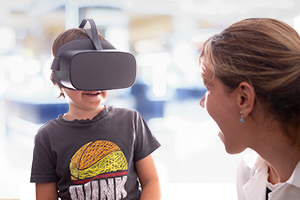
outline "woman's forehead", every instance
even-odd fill
[[[203,82],[207,84],[213,80],[214,78],[214,74],[211,68],[211,67],[208,66],[210,65],[205,62],[201,62],[200,67],[200,75],[203,80]]]
[[[213,70],[211,65],[210,62],[209,62],[204,58],[206,57],[202,57],[201,59],[200,57],[200,61],[199,65],[201,74],[203,73],[205,74],[209,73],[213,73]]]

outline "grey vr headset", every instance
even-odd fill
[[[59,48],[55,58],[53,60],[51,68],[53,71],[53,75],[55,80],[59,86],[75,90],[94,91],[128,88],[134,84],[136,76],[136,61],[133,55],[127,52],[118,51],[106,40],[99,39],[96,25],[92,19],[84,19],[78,27],[84,30],[90,38],[79,39],[75,39],[65,43]],[[88,20],[91,26],[91,31],[83,28]]]

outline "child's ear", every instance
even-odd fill
[[[56,83],[55,82],[55,86],[59,89],[60,93],[59,97],[57,98],[61,97],[65,98],[65,96],[63,88],[61,87]]]
[[[251,113],[254,107],[255,99],[255,94],[254,90],[250,84],[246,82],[241,82],[238,87],[238,106],[239,106],[241,111],[243,112],[243,116],[246,117]]]

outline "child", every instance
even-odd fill
[[[59,115],[57,119],[52,120],[46,123],[38,132],[35,139],[31,177],[31,181],[36,183],[36,200],[65,199],[82,199],[117,200],[124,199],[133,200],[140,199],[159,200],[161,195],[158,176],[151,153],[158,148],[160,144],[151,133],[143,119],[138,112],[132,110],[102,105],[101,103],[106,99],[107,91],[84,91],[67,89],[58,84],[55,80],[52,73],[51,78],[52,82],[59,88],[61,92],[60,96],[63,96],[69,104],[69,111],[65,114]],[[63,32],[55,39],[52,48],[54,58],[60,46],[71,40],[89,37],[82,28],[74,28]],[[104,38],[98,33],[100,40]]]

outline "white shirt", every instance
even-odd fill
[[[240,163],[238,167],[237,182],[237,191],[239,200],[266,200],[266,192],[268,173],[268,165],[256,152],[245,156]],[[293,172],[291,176],[288,180],[275,190],[269,193],[269,200],[300,200],[300,161],[299,161]]]

